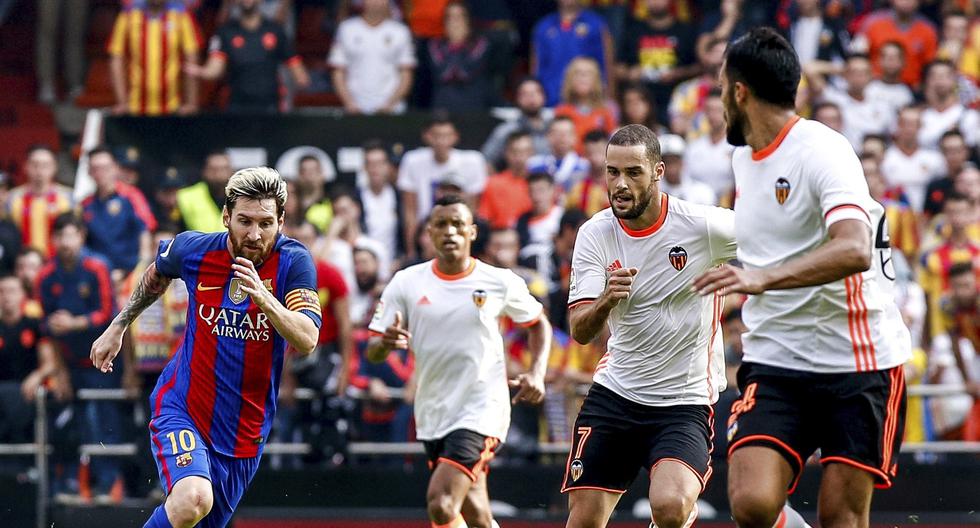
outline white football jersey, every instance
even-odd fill
[[[773,290],[749,297],[741,313],[749,332],[743,334],[744,361],[785,368],[822,373],[857,372],[887,369],[904,363],[911,355],[911,340],[892,295],[894,273],[883,207],[871,198],[860,162],[845,137],[818,122],[793,117],[769,147],[754,153],[749,146],[737,148],[732,159],[736,183],[735,217],[739,259],[747,269],[773,268],[813,251],[828,240],[828,227],[839,220],[856,219],[868,225],[875,239],[870,270],[824,285],[784,290]]]
[[[383,333],[394,321],[396,311],[402,312],[404,325],[411,334],[410,348],[416,359],[415,370],[417,389],[414,406],[418,439],[423,440],[439,439],[456,429],[467,429],[504,441],[510,424],[510,395],[507,381],[503,343],[498,318],[505,315],[518,324],[529,325],[542,317],[542,305],[531,296],[524,281],[510,270],[498,268],[472,258],[469,269],[453,277],[439,272],[434,261],[418,264],[397,272],[385,288],[369,326],[372,332]]]
[[[631,231],[608,208],[596,214],[579,229],[574,248],[570,283],[569,306],[594,301],[603,293],[610,273],[616,269],[634,267],[638,269],[628,298],[621,301],[610,313],[608,323],[611,333],[606,354],[600,361],[593,380],[626,399],[645,405],[660,406],[688,404],[705,405],[714,403],[725,386],[723,343],[719,319],[723,301],[721,296],[702,297],[691,291],[692,279],[716,265],[735,257],[734,213],[730,210],[690,203],[662,193],[661,217],[647,230]]]

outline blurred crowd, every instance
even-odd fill
[[[666,168],[661,190],[690,201],[732,208],[736,201],[718,73],[727,43],[755,25],[768,24],[783,30],[804,64],[797,111],[844,134],[859,155],[870,191],[885,207],[887,228],[875,245],[890,244],[898,302],[915,341],[916,357],[906,366],[910,384],[966,384],[968,392],[956,398],[910,398],[906,440],[980,439],[980,298],[980,114],[980,2],[973,0],[634,0],[562,0],[551,2],[404,0],[320,1],[334,14],[322,27],[331,40],[328,77],[309,70],[292,48],[299,0],[221,1],[220,24],[205,49],[194,18],[209,2],[125,1],[109,43],[117,113],[140,115],[198,113],[197,79],[225,79],[230,90],[226,112],[278,112],[289,108],[289,98],[305,90],[329,89],[347,114],[402,113],[406,108],[433,109],[419,148],[397,153],[383,136],[360,146],[360,170],[345,179],[313,148],[278,166],[289,187],[284,233],[306,244],[316,260],[324,322],[317,351],[309,357],[288,357],[274,440],[309,442],[312,455],[272,457],[278,467],[346,464],[349,441],[400,442],[412,440],[412,354],[395,352],[381,365],[365,361],[366,327],[383,287],[396,270],[434,257],[424,223],[435,200],[448,192],[462,195],[476,212],[479,234],[473,253],[486,262],[515,270],[546,307],[555,330],[543,406],[517,406],[501,464],[540,461],[540,442],[568,442],[571,422],[605,348],[605,335],[584,346],[569,338],[566,311],[570,263],[577,230],[589,217],[607,206],[604,159],[607,135],[619,125],[641,123],[657,131]],[[31,401],[39,385],[49,386],[63,445],[132,441],[144,448],[147,410],[142,395],[136,403],[72,400],[78,388],[123,388],[145,396],[182,335],[188,294],[180,280],[134,324],[126,341],[121,368],[106,377],[88,363],[89,346],[124,303],[161,242],[184,230],[222,231],[223,187],[238,166],[231,152],[215,151],[200,161],[200,170],[144,174],[132,148],[98,148],[86,153],[95,193],[77,202],[71,189],[56,183],[59,154],[40,145],[28,151],[21,185],[0,184],[0,358],[9,366],[0,376],[0,443],[31,439]],[[73,480],[79,458],[68,452],[60,457],[65,492],[119,498],[125,471],[152,476],[152,466],[128,470],[114,458],[92,457],[83,487]],[[454,113],[485,112],[492,106],[512,107],[511,118],[497,125],[479,150],[462,150]],[[740,357],[740,299],[730,299],[723,320],[731,387]],[[503,320],[510,371],[520,373],[529,363],[523,330]],[[56,96],[39,60],[40,99],[53,100]],[[717,408],[722,417],[735,396],[729,389]],[[293,388],[313,389],[313,400],[294,398]]]

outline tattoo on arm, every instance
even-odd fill
[[[113,324],[128,327],[142,312],[146,308],[153,304],[166,290],[172,280],[158,272],[153,262],[144,273],[126,306],[116,317]]]

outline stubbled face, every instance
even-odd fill
[[[734,146],[743,146],[747,145],[747,140],[745,136],[745,126],[747,123],[747,117],[743,109],[737,104],[735,94],[735,83],[728,79],[723,65],[720,72],[719,77],[722,93],[722,99],[724,106],[724,114],[727,125],[726,136],[728,143]]]
[[[653,165],[646,155],[645,145],[624,146],[618,145],[609,145],[606,154],[606,172],[608,196],[614,215],[621,219],[634,219],[640,217],[650,205],[654,196],[659,193],[659,180],[664,176],[665,164],[661,161]]]
[[[436,206],[433,210],[427,228],[430,237],[437,257],[443,261],[457,261],[470,256],[472,243],[476,238],[476,229],[470,209],[461,203],[443,206]]]
[[[283,218],[277,215],[276,201],[271,198],[259,200],[244,198],[239,198],[231,211],[226,206],[223,212],[223,222],[228,229],[233,255],[237,257],[243,257],[253,262],[258,267],[271,253],[275,244],[277,236],[281,231]]]
[[[39,149],[31,153],[27,160],[26,167],[27,178],[32,184],[40,186],[45,186],[54,181],[57,171],[57,162],[54,155],[48,150]]]

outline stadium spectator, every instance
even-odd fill
[[[928,304],[927,337],[943,334],[940,305],[940,300],[949,288],[949,271],[954,264],[962,262],[980,263],[980,242],[969,236],[967,228],[976,221],[976,209],[963,194],[952,193],[947,196],[943,214],[948,225],[945,238],[940,245],[922,253],[919,277],[919,281],[926,295]]]
[[[704,205],[717,205],[717,196],[710,186],[695,180],[688,180],[683,178],[684,168],[684,154],[686,147],[684,139],[678,135],[668,134],[659,137],[661,149],[661,156],[665,166],[663,178],[660,184],[661,191],[687,201]]]
[[[280,64],[285,64],[297,88],[304,89],[310,85],[310,79],[300,56],[295,53],[292,43],[281,23],[265,18],[260,8],[260,0],[238,0],[236,5],[241,9],[241,16],[224,24],[211,39],[209,45],[209,58],[203,67],[191,62],[185,66],[185,72],[192,76],[215,81],[227,74],[230,97],[226,111],[233,113],[275,113],[280,109],[280,89],[278,71]]]
[[[177,233],[184,230],[177,199],[178,190],[184,187],[184,180],[176,167],[167,167],[154,180],[156,185],[150,207],[158,224],[174,223]]]
[[[558,116],[550,123],[548,131],[548,139],[551,150],[550,154],[532,156],[528,161],[528,171],[532,173],[537,172],[545,172],[552,176],[560,191],[564,194],[578,182],[587,177],[589,168],[588,161],[581,157],[575,150],[577,139],[574,122],[570,118],[563,116]]]
[[[380,277],[385,280],[391,275],[394,256],[391,251],[395,248],[388,248],[380,242],[369,237],[364,234],[360,220],[363,215],[363,209],[356,196],[345,191],[336,194],[334,201],[336,216],[330,232],[332,238],[344,241],[352,248],[368,248],[379,257]]]
[[[910,87],[902,81],[901,76],[905,66],[905,49],[899,41],[889,41],[882,44],[879,55],[880,72],[876,76],[866,87],[865,96],[870,99],[880,101],[889,105],[893,112],[897,113],[899,109],[913,104],[914,96]]]
[[[288,38],[293,39],[295,35],[295,21],[293,0],[260,0],[258,8],[263,17],[282,26]],[[237,21],[243,16],[243,10],[237,0],[222,0],[221,5],[216,17],[217,24],[222,25],[230,20]]]
[[[813,119],[822,123],[838,133],[844,134],[844,127],[842,114],[840,106],[832,102],[819,102],[812,108]]]
[[[574,123],[578,140],[576,151],[582,152],[584,136],[591,130],[598,129],[611,134],[617,125],[617,119],[609,105],[607,104],[597,62],[588,58],[578,57],[569,62],[563,76],[561,95],[561,103],[555,107],[555,116],[569,117]]]
[[[678,84],[673,90],[668,108],[669,121],[671,132],[692,139],[708,133],[709,126],[705,119],[703,112],[705,102],[710,91],[717,86],[718,74],[724,59],[724,53],[728,43],[724,40],[718,39],[710,42],[706,45],[704,54],[700,55],[701,75]]]
[[[17,255],[19,254],[22,248],[22,235],[16,224],[9,218],[5,207],[0,207],[0,275],[8,274],[13,272]],[[0,185],[5,185],[7,182],[0,182]],[[0,201],[1,206],[6,201]],[[0,177],[5,179],[5,175]]]
[[[879,76],[882,71],[882,49],[885,44],[892,41],[900,43],[904,47],[905,65],[901,77],[903,82],[912,87],[917,87],[921,78],[921,68],[935,57],[938,45],[938,37],[934,25],[918,12],[920,0],[890,0],[891,8],[878,10],[870,14],[864,21],[859,33],[855,38],[854,48],[866,51],[870,58],[875,75]]]
[[[789,27],[789,39],[802,65],[815,61],[834,63],[843,61],[850,41],[850,36],[838,18],[828,18],[823,16],[821,0],[797,0],[795,4],[797,9]]]
[[[365,235],[378,242],[384,247],[389,248],[394,255],[403,255],[405,250],[402,221],[402,212],[400,196],[392,182],[395,177],[395,168],[383,143],[377,140],[366,143],[363,147],[365,183],[358,187],[358,199],[363,206],[361,221],[364,227]]]
[[[980,24],[974,23],[971,33],[971,21],[962,10],[950,10],[943,16],[942,33],[942,38],[936,58],[948,60],[955,66],[958,72],[957,76],[960,100],[965,106],[975,105],[980,95],[977,84],[980,79]]]
[[[295,180],[296,193],[291,195],[296,201],[303,218],[310,222],[321,232],[326,232],[329,228],[334,214],[331,199],[327,196],[326,187],[328,179],[324,171],[323,166],[319,158],[313,155],[304,155],[299,159]]]
[[[958,98],[956,81],[957,73],[951,62],[938,60],[928,64],[924,69],[923,93],[926,105],[921,114],[921,127],[918,137],[920,145],[924,148],[936,150],[943,132],[953,129],[958,129],[962,132],[964,141],[971,147],[975,147],[980,136],[980,113],[963,105]]]
[[[57,216],[70,210],[73,206],[72,190],[55,182],[58,169],[58,163],[55,152],[48,146],[34,146],[28,149],[25,166],[27,178],[27,182],[10,190],[6,206],[9,217],[20,230],[24,246],[37,248],[46,256],[54,255],[51,240],[51,224]]]
[[[625,126],[629,124],[640,124],[646,126],[658,134],[667,133],[666,127],[660,123],[657,103],[654,99],[652,93],[643,82],[629,82],[623,84],[620,91],[619,106],[621,113],[621,124]]]
[[[355,326],[360,327],[366,326],[383,289],[385,284],[380,278],[380,268],[378,256],[368,248],[356,248],[353,253],[356,282],[356,288],[351,294],[350,308],[351,318]]]
[[[949,290],[939,303],[942,311],[942,329],[949,335],[953,355],[960,374],[969,394],[975,398],[980,398],[980,373],[977,369],[977,360],[980,349],[980,291],[977,286],[977,274],[971,262],[961,262],[950,267],[948,275]],[[961,345],[962,340],[968,342],[974,354],[967,355]]]
[[[534,270],[547,281],[548,291],[546,304],[549,311],[549,320],[554,317],[555,327],[567,333],[568,329],[567,310],[572,253],[578,228],[588,220],[584,213],[577,209],[566,209],[561,217],[558,230],[553,239],[553,243],[548,245],[539,245],[532,250],[523,252],[520,261],[523,265]]]
[[[56,83],[56,67],[60,50],[63,54],[64,60],[65,83],[68,88],[68,100],[74,100],[82,91],[85,79],[84,45],[87,26],[88,0],[39,0],[37,4],[37,31],[35,37],[35,59],[36,75],[39,86],[38,100],[45,104],[52,104],[57,100]],[[58,47],[59,37],[64,39]]]
[[[886,137],[882,135],[870,134],[872,135],[866,135],[862,143],[861,154],[865,153],[873,155],[880,163],[883,159],[889,143]]]
[[[544,86],[547,106],[556,106],[561,100],[561,85],[565,70],[574,58],[583,57],[594,59],[611,94],[615,92],[610,71],[614,51],[612,38],[602,17],[591,11],[583,8],[580,0],[558,0],[558,11],[539,20],[533,29],[530,60],[530,71]]]
[[[41,306],[36,287],[38,277],[45,264],[45,257],[35,248],[27,246],[23,248],[16,256],[14,273],[20,280],[27,295],[24,306],[25,312],[28,316],[40,317],[44,314]]]
[[[516,228],[520,237],[521,253],[522,257],[535,251],[534,246],[551,246],[555,235],[558,231],[564,208],[557,203],[558,191],[554,178],[550,174],[541,172],[532,172],[527,179],[530,199],[532,206],[530,210],[519,217]]]
[[[893,109],[883,101],[869,98],[866,89],[872,79],[869,58],[865,55],[855,54],[848,56],[842,71],[832,63],[813,62],[805,65],[803,69],[812,96],[816,99],[834,103],[840,108],[843,122],[843,134],[855,149],[860,149],[865,134],[882,134],[892,129]],[[842,73],[843,89],[837,87],[827,79],[830,74]]]
[[[360,432],[360,440],[370,442],[408,442],[413,410],[411,402],[411,378],[414,371],[414,354],[407,350],[395,350],[381,363],[369,362],[365,356],[368,332],[362,329],[359,333],[364,337],[358,340],[357,350],[351,365],[351,385],[365,392],[365,397],[362,401]],[[392,389],[403,389],[402,396],[396,397],[392,395]]]
[[[222,220],[222,211],[225,201],[224,189],[233,172],[229,155],[223,151],[213,151],[206,156],[201,175],[201,181],[179,190],[176,195],[177,205],[181,219],[188,230],[207,232],[217,232],[225,229]]]
[[[87,248],[107,259],[111,269],[114,283],[119,283],[131,272],[141,257],[151,255],[151,233],[156,230],[157,224],[143,195],[137,188],[119,181],[119,168],[111,151],[103,147],[99,147],[89,152],[89,172],[96,185],[96,192],[81,202],[82,216],[87,226]]]
[[[201,46],[200,37],[193,17],[182,5],[162,0],[147,0],[142,3],[129,3],[117,17],[108,46],[112,86],[116,102],[112,110],[117,114],[150,115],[180,114],[185,115],[198,112],[198,81],[190,76],[181,76],[182,64],[197,64],[197,56]]]
[[[888,192],[887,184],[880,170],[881,162],[871,153],[862,153],[860,158],[871,196],[883,206],[892,248],[901,251],[907,261],[914,262],[918,254],[920,241],[918,217],[908,204],[901,201]]]
[[[69,397],[71,389],[58,354],[49,339],[44,336],[41,320],[24,312],[23,306],[26,299],[26,291],[16,276],[4,273],[0,275],[0,361],[5,366],[0,373],[0,443],[22,443],[31,442],[33,438],[34,407],[33,403],[37,388],[47,385],[58,399],[63,401]]]
[[[945,161],[945,170],[942,175],[930,181],[927,187],[923,212],[927,217],[931,217],[941,212],[945,197],[953,188],[954,177],[960,173],[969,161],[970,151],[964,140],[962,133],[957,128],[944,132],[939,141],[939,149]]]
[[[434,202],[433,188],[440,182],[447,179],[458,181],[471,203],[485,188],[487,177],[487,165],[484,157],[479,151],[455,149],[459,136],[456,126],[445,114],[438,113],[426,124],[422,138],[428,146],[406,152],[402,158],[396,186],[402,193],[403,217],[406,245],[410,259],[415,257],[415,240],[417,227],[428,215]]]
[[[647,0],[647,20],[631,19],[617,57],[617,73],[620,80],[644,81],[650,88],[656,102],[659,122],[668,122],[667,108],[674,87],[679,83],[698,74],[701,68],[697,63],[695,29],[688,24],[677,21],[671,10],[671,0]]]
[[[527,163],[534,153],[531,135],[521,130],[513,131],[507,138],[504,155],[506,164],[504,170],[491,176],[481,197],[478,213],[480,217],[488,220],[492,228],[497,229],[513,227],[520,216],[531,208],[527,182]]]
[[[364,7],[362,15],[349,18],[340,24],[331,49],[328,63],[333,68],[332,79],[334,88],[348,114],[401,113],[405,110],[405,99],[412,85],[413,71],[417,64],[411,34],[405,25],[390,18],[389,0],[363,0]]]
[[[428,54],[427,61],[434,86],[432,101],[432,107],[454,112],[482,110],[489,107],[496,97],[490,78],[491,45],[487,38],[474,32],[468,6],[461,2],[453,1],[445,7],[444,15],[445,37],[429,39],[426,49]],[[416,6],[428,2],[416,2]]]
[[[38,276],[37,287],[45,316],[43,328],[61,350],[74,389],[93,389],[120,388],[124,369],[131,368],[120,356],[113,371],[105,374],[93,368],[90,359],[90,346],[111,321],[114,308],[112,287],[107,263],[84,248],[86,225],[72,213],[64,213],[55,219],[53,227],[53,241],[56,255],[47,263]],[[78,421],[76,427],[82,443],[118,444],[122,439],[120,402],[105,400],[81,400],[74,403],[74,415]],[[110,498],[109,494],[119,476],[119,460],[115,457],[93,457],[90,463],[94,497],[98,501],[119,500],[121,489],[117,488],[115,497]]]
[[[570,209],[575,208],[581,210],[588,217],[609,206],[608,194],[606,183],[606,165],[605,161],[606,145],[609,135],[601,130],[592,130],[584,136],[584,149],[585,157],[589,164],[589,173],[585,178],[573,185],[565,196],[565,206]]]
[[[709,186],[718,198],[727,197],[734,189],[734,177],[731,164],[731,158],[734,148],[727,142],[724,109],[720,90],[714,88],[709,91],[705,99],[703,111],[704,120],[708,132],[687,143],[683,156],[683,168],[682,181],[693,182],[700,182]]]
[[[519,257],[521,248],[519,235],[514,228],[491,229],[487,236],[487,241],[484,254],[479,257],[487,263],[497,267],[509,269],[522,278],[527,285],[531,294],[540,300],[544,299],[548,292],[546,280],[535,270],[522,265],[519,261]]]
[[[504,161],[503,156],[507,137],[512,133],[519,130],[525,131],[531,136],[535,154],[545,155],[550,152],[547,136],[548,127],[550,120],[544,108],[545,101],[544,88],[540,81],[532,77],[528,77],[521,80],[517,85],[515,91],[515,104],[520,113],[517,119],[503,122],[495,127],[481,149],[488,162],[499,168]]]
[[[925,191],[929,181],[943,173],[944,161],[937,152],[923,148],[919,142],[922,110],[915,107],[905,107],[898,113],[893,145],[887,149],[881,167],[881,171],[890,186],[901,187],[913,209],[917,212],[921,211],[924,203]]]

